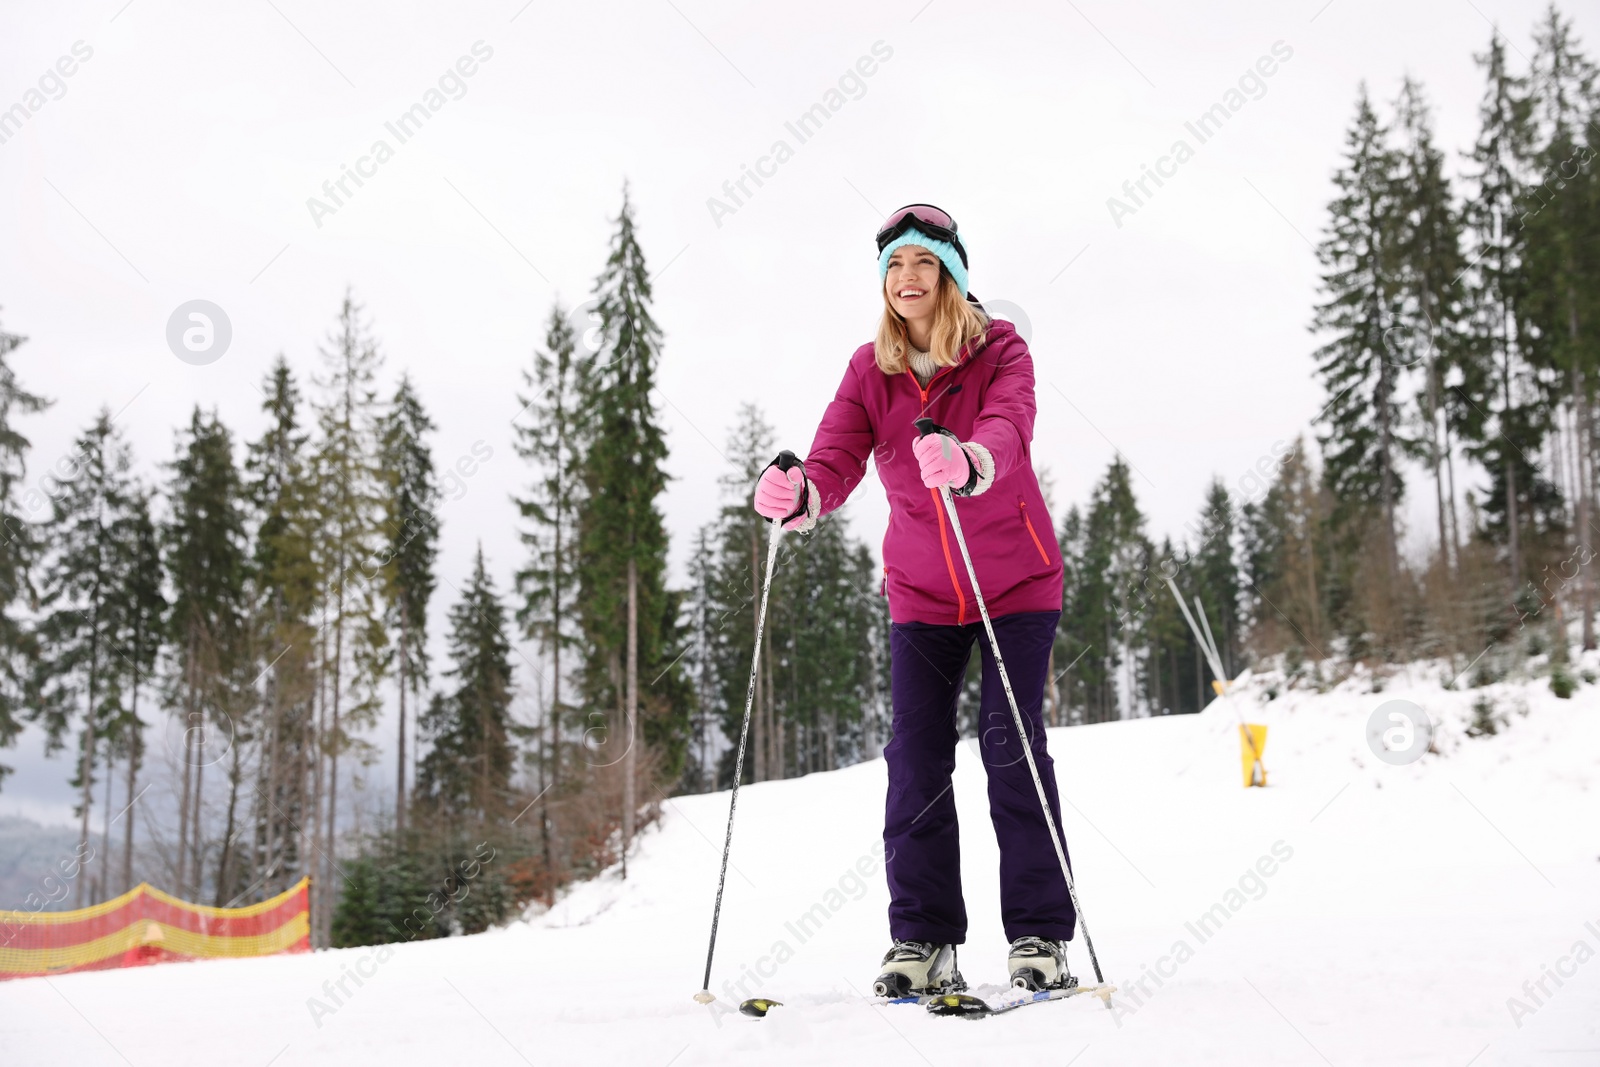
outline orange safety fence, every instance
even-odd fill
[[[159,962],[214,958],[236,958],[309,951],[309,879],[305,877],[287,891],[262,902],[238,908],[209,907],[185,902],[143,883],[120,896],[88,908],[61,912],[0,911],[0,980],[142,965]]]

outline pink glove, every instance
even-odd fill
[[[966,450],[958,441],[944,433],[930,433],[916,439],[912,450],[919,461],[922,480],[925,486],[932,488],[947,486],[954,490],[965,486],[972,477],[975,468]]]
[[[763,472],[756,486],[753,503],[755,511],[764,518],[776,520],[794,517],[782,525],[784,529],[791,530],[805,523],[809,517],[808,510],[810,487],[801,467],[793,467],[784,472],[773,464]]]

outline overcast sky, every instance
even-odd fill
[[[802,453],[852,351],[872,337],[880,307],[872,234],[885,214],[908,201],[936,202],[957,216],[971,258],[971,290],[1027,317],[1039,385],[1034,462],[1053,474],[1057,516],[1084,499],[1117,450],[1130,461],[1153,534],[1181,535],[1213,474],[1237,488],[1260,458],[1304,430],[1321,405],[1306,327],[1317,278],[1313,252],[1360,80],[1387,103],[1407,71],[1425,84],[1446,149],[1471,146],[1482,82],[1473,60],[1498,22],[1522,64],[1542,4],[1507,0],[1077,3],[813,2],[791,5],[671,0],[589,4],[243,1],[226,5],[150,0],[22,4],[0,7],[0,109],[22,106],[0,130],[0,327],[31,338],[12,358],[24,384],[55,399],[49,413],[25,420],[35,473],[55,462],[101,406],[109,406],[153,477],[194,404],[212,407],[245,440],[261,430],[259,382],[279,352],[308,376],[348,284],[365,307],[385,357],[386,386],[409,370],[436,421],[439,464],[489,453],[445,506],[435,636],[480,540],[503,591],[519,557],[510,495],[524,478],[510,445],[518,385],[554,299],[581,304],[603,262],[624,179],[630,183],[665,340],[658,399],[675,476],[664,502],[679,577],[692,531],[715,511],[724,440],[738,403],[759,402],[785,446]],[[20,768],[0,796],[0,811],[63,818],[68,770],[29,734],[0,760]],[[179,360],[167,343],[168,319],[189,300],[214,302],[232,325],[228,350],[205,366]],[[869,477],[848,506],[856,530],[876,548],[887,514],[880,487]],[[1563,5],[1593,56],[1600,23],[1593,1]],[[1235,106],[1203,142],[1188,127],[1215,105]],[[1131,201],[1122,187],[1158,165],[1168,175]],[[820,103],[828,117],[800,130],[799,118]],[[398,123],[418,103],[428,118]],[[1137,208],[1113,215],[1111,196]]]

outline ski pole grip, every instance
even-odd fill
[[[926,417],[921,417],[915,420],[915,424],[919,432],[919,436],[926,436],[930,434],[942,434],[952,437],[956,437],[950,430],[936,423],[933,419]]]
[[[779,453],[770,466],[775,467],[786,474],[789,470],[798,469],[802,472],[802,490],[795,510],[782,518],[773,520],[775,526],[781,526],[795,519],[806,516],[808,509],[809,482],[805,479],[803,462],[791,451],[785,450]]]

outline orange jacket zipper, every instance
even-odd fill
[[[1027,513],[1025,501],[1019,501],[1019,506],[1029,535],[1046,565],[1050,565],[1050,559],[1048,555],[1036,533],[1030,518]]]
[[[938,489],[930,489],[938,519],[941,544],[948,571],[958,601],[958,625],[965,625],[965,602],[964,593],[957,578],[950,551],[949,541],[946,532],[944,511]]]
[[[945,516],[938,489],[930,489],[938,519],[941,544],[949,576],[956,595],[958,607],[958,625],[965,625],[965,598],[954,567],[945,526]],[[918,390],[923,412],[926,413],[928,401],[928,390],[940,377],[962,364],[958,364],[941,369],[930,379],[927,386],[922,385],[908,366],[905,372]]]
[[[923,386],[917,379],[915,374],[908,366],[905,372],[918,390],[921,404],[925,415],[928,402],[928,391],[939,378],[961,366],[959,363],[954,365],[940,369],[929,381],[927,386]]]

